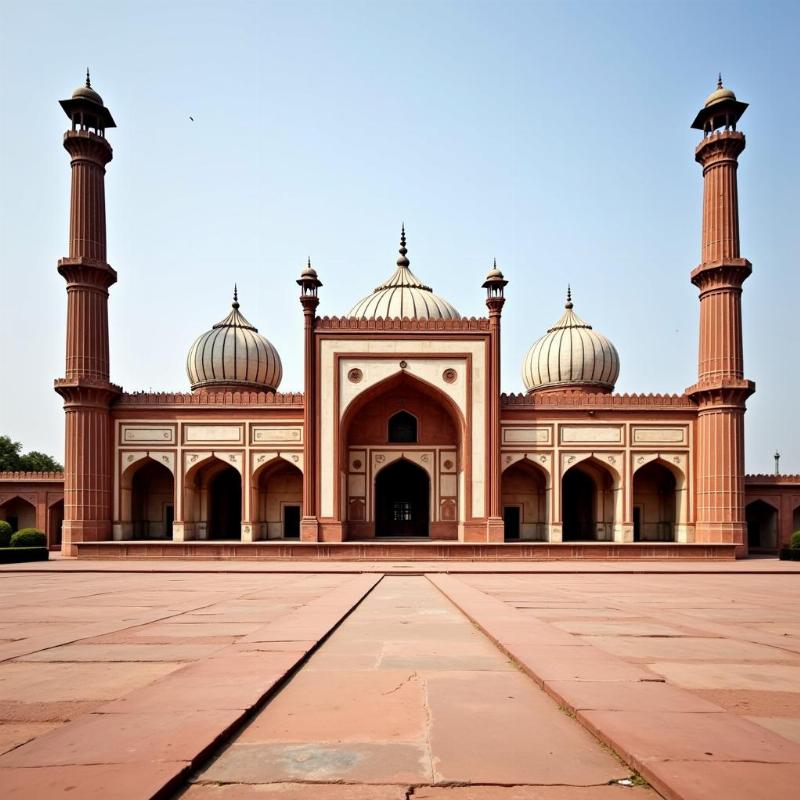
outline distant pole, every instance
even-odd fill
[[[775,476],[780,475],[779,463],[781,455],[776,449],[775,455],[774,453],[775,467]]]

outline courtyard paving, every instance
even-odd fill
[[[794,799],[800,780],[800,581],[776,561],[690,565],[619,565],[593,564],[505,565],[448,564],[453,573],[412,565],[315,564],[308,573],[267,565],[92,562],[87,572],[75,561],[54,561],[40,569],[0,567],[0,794],[4,797],[140,798],[185,796],[186,800],[389,798],[443,800],[589,800],[651,798]],[[622,783],[637,770],[651,785],[630,787]]]

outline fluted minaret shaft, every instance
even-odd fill
[[[696,160],[702,165],[704,182],[701,263],[692,273],[692,281],[700,290],[698,382],[688,391],[698,404],[696,439],[696,518],[695,541],[736,543],[743,554],[746,544],[744,506],[744,424],[745,402],[755,385],[744,378],[741,304],[742,284],[751,272],[751,264],[740,256],[737,175],[738,157],[745,148],[745,136],[740,132],[727,127],[706,135],[695,151]]]
[[[112,160],[113,150],[104,135],[103,121],[114,123],[94,92],[92,97],[74,95],[71,101],[62,101],[62,106],[72,118],[73,128],[64,134],[64,146],[71,158],[71,195],[68,256],[59,261],[58,270],[67,282],[67,315],[65,377],[56,381],[55,389],[65,400],[65,515],[61,548],[65,554],[76,555],[76,543],[110,539],[113,502],[113,441],[110,404],[120,390],[109,382],[110,372],[108,319],[108,289],[116,280],[116,272],[107,264],[104,179],[106,165]]]

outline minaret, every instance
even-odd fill
[[[704,182],[701,264],[691,272],[691,280],[700,290],[700,317],[698,382],[686,391],[698,403],[696,478],[696,518],[695,541],[739,544],[739,554],[744,554],[747,542],[744,509],[744,418],[746,398],[755,390],[754,382],[745,379],[743,370],[741,302],[742,284],[751,272],[751,263],[740,256],[737,184],[737,159],[745,147],[745,137],[735,126],[748,105],[738,101],[730,89],[724,88],[720,77],[716,90],[709,96],[691,126],[703,131],[703,139],[695,148],[695,158],[702,165]]]
[[[111,537],[112,503],[112,434],[109,405],[120,389],[109,382],[108,289],[116,280],[116,273],[106,261],[106,231],[104,186],[105,166],[112,158],[112,149],[105,137],[105,129],[116,125],[98,92],[92,90],[88,69],[85,85],[76,89],[71,98],[59,102],[71,121],[71,129],[64,134],[64,146],[71,158],[72,175],[68,257],[58,260],[58,270],[67,282],[66,376],[54,382],[56,390],[65,400],[65,510],[62,551],[68,555],[76,555],[75,542],[106,540]]]

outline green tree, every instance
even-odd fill
[[[49,455],[36,451],[32,451],[26,454],[21,454],[22,446],[20,442],[14,442],[9,436],[0,436],[0,471],[61,471],[64,467]]]
[[[31,451],[20,458],[21,465],[20,469],[27,471],[63,471],[63,466],[50,456],[46,454],[36,451]]]
[[[22,447],[21,443],[12,441],[10,437],[6,436],[0,436],[0,471],[16,471],[21,469],[20,465],[20,452]]]

